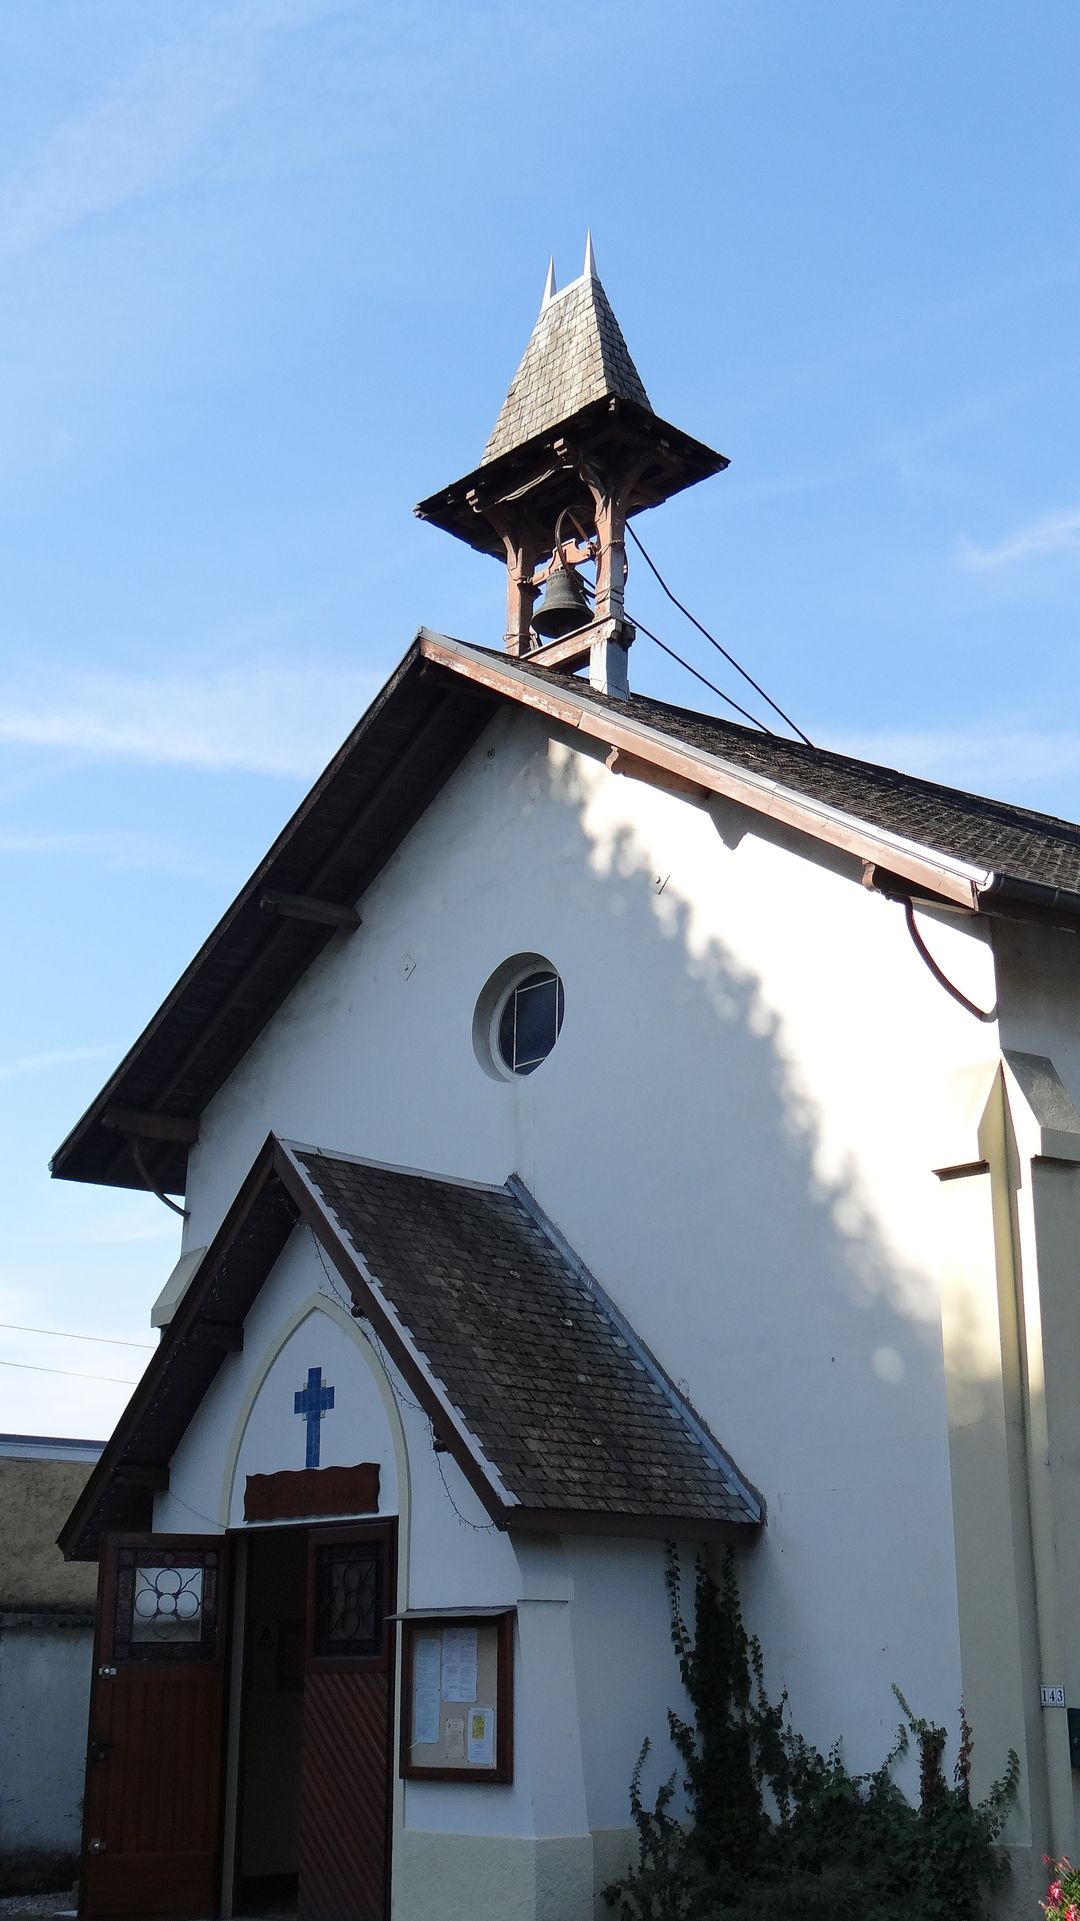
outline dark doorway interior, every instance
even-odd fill
[[[298,1882],[299,1826],[307,1570],[307,1529],[285,1528],[249,1535],[235,1911],[239,1914],[287,1914],[295,1909]]]

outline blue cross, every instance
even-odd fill
[[[308,1370],[306,1387],[294,1393],[294,1413],[303,1417],[306,1423],[306,1468],[317,1468],[320,1464],[320,1448],[321,1422],[325,1412],[334,1408],[334,1387],[322,1385],[322,1367],[313,1367]]]

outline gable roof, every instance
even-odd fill
[[[500,1187],[442,1178],[303,1147],[269,1137],[59,1539],[69,1558],[93,1555],[103,1528],[148,1528],[153,1488],[166,1486],[169,1461],[295,1224],[306,1223],[343,1281],[361,1318],[369,1323],[493,1521],[500,1527],[528,1531],[631,1533],[734,1539],[755,1533],[764,1518],[760,1499],[516,1179]]]
[[[501,705],[514,701],[606,745],[613,770],[675,786],[692,797],[720,794],[863,860],[869,880],[978,912],[1002,912],[1080,926],[1080,826],[633,694],[627,702],[605,699],[576,676],[423,631],[109,1081],[56,1153],[51,1170],[60,1177],[181,1192],[199,1115],[289,992],[330,939],[364,938],[328,918],[297,919],[296,911],[352,908]],[[134,1161],[131,1140],[139,1145],[143,1172]]]
[[[591,247],[583,275],[559,291],[546,294],[531,336],[481,458],[482,467],[570,417],[593,401],[612,398],[630,401],[651,412],[649,399],[592,261]]]

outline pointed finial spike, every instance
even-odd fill
[[[583,274],[584,278],[597,278],[592,236],[590,227],[586,235]]]
[[[547,306],[556,293],[556,283],[553,257],[550,257],[542,298],[541,310]]]

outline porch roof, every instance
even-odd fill
[[[165,1488],[172,1456],[288,1237],[299,1223],[307,1227],[345,1285],[358,1318],[367,1324],[430,1420],[433,1441],[448,1450],[495,1524],[508,1530],[751,1539],[765,1518],[760,1498],[519,1180],[496,1186],[440,1177],[304,1147],[270,1136],[181,1304],[59,1540],[68,1558],[91,1558],[105,1529],[148,1530],[154,1490]]]

